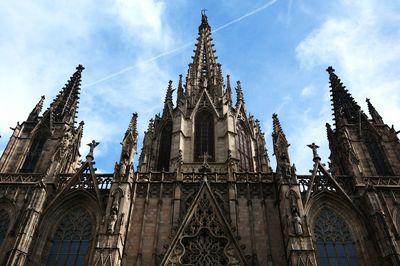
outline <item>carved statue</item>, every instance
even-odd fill
[[[302,222],[300,217],[297,211],[296,211],[293,213],[292,220],[295,231],[295,233],[298,237],[299,236],[303,235]]]
[[[120,176],[123,177],[126,175],[127,166],[128,164],[128,160],[125,158],[124,158],[121,163],[120,168]]]
[[[110,216],[109,223],[107,227],[107,233],[113,233],[115,228],[116,220],[117,222],[117,212],[116,212],[113,210],[111,215]]]

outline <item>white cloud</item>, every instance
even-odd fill
[[[76,65],[82,62],[86,68],[83,73],[83,86],[99,77],[106,75],[123,66],[137,64],[134,70],[115,79],[82,90],[78,119],[86,121],[81,152],[85,156],[87,148],[85,144],[94,139],[102,141],[97,150],[97,158],[101,156],[106,157],[111,149],[119,149],[119,143],[127,126],[132,112],[136,111],[144,113],[140,118],[140,125],[145,125],[151,111],[155,113],[155,107],[159,107],[169,78],[168,72],[155,61],[138,64],[144,58],[152,57],[152,53],[169,46],[172,41],[168,24],[164,21],[165,7],[163,1],[119,1],[111,7],[94,0],[89,1],[59,1],[55,3],[17,1],[0,3],[0,29],[2,33],[0,39],[0,91],[2,95],[0,105],[3,114],[0,118],[0,149],[4,148],[11,133],[8,128],[25,119],[41,96],[46,94],[45,109],[72,74]],[[107,161],[112,161],[119,158],[108,158]]]
[[[149,0],[145,1],[139,0],[117,0],[115,6],[115,10],[120,21],[121,26],[125,29],[128,34],[132,34],[136,39],[141,41],[145,45],[158,46],[164,49],[168,47],[172,39],[167,33],[168,29],[167,25],[163,20],[163,14],[165,9],[165,5],[162,1]]]
[[[312,85],[310,85],[305,87],[304,87],[301,92],[301,96],[305,97],[309,97],[310,96],[314,93],[315,89],[316,88]]]
[[[337,73],[352,94],[365,111],[367,110],[364,100],[368,96],[388,124],[395,124],[399,128],[398,116],[400,118],[399,97],[400,82],[398,78],[400,74],[399,64],[400,60],[400,33],[397,28],[400,23],[399,11],[399,5],[394,2],[388,1],[341,1],[337,9],[343,10],[328,18],[296,47],[297,56],[303,67],[311,69],[316,66],[333,64]]]

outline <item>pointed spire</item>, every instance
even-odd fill
[[[208,19],[206,15],[204,9],[201,14],[202,18],[201,23],[199,27],[199,31],[197,41],[194,52],[193,61],[189,66],[187,85],[189,90],[192,92],[186,94],[191,95],[196,98],[203,89],[209,90],[210,95],[214,96],[214,88],[219,84],[215,84],[222,81],[217,77],[220,70],[217,68],[220,68],[216,61],[217,57],[214,52],[216,52],[213,47],[211,33],[211,28],[208,23]],[[218,91],[221,95],[222,97],[222,90]]]
[[[27,119],[27,121],[36,121],[42,109],[45,98],[44,94],[39,101],[29,115]]]
[[[133,135],[131,136],[136,137],[138,135],[137,128],[137,119],[138,115],[136,112],[132,114],[132,117],[129,124],[125,134],[124,139],[127,138],[128,135]]]
[[[338,77],[334,72],[335,71],[332,66],[329,66],[326,71],[329,73],[329,78],[330,82],[332,102],[334,114],[334,119],[336,124],[346,122],[342,119],[346,119],[348,123],[355,123],[359,122],[360,114],[361,114],[361,110],[360,106],[356,103],[354,99],[351,95]]]
[[[184,102],[184,91],[182,81],[182,74],[179,75],[179,80],[177,92],[177,106]]]
[[[375,124],[384,124],[384,123],[382,118],[375,108],[371,103],[369,98],[366,98],[366,100],[368,107],[369,113]]]
[[[137,113],[133,113],[129,124],[127,129],[123,140],[121,143],[122,147],[120,159],[120,164],[125,166],[123,167],[125,167],[132,162],[137,148],[137,139],[138,135],[137,128],[137,119],[138,115]],[[126,175],[124,170],[122,175]]]
[[[244,102],[243,92],[242,90],[240,81],[238,79],[236,88],[236,92],[237,98],[236,96],[237,106],[239,102]]]
[[[168,86],[164,102],[164,106],[163,115],[165,115],[169,107],[172,108],[173,108],[173,99],[172,95],[174,90],[172,87],[172,80],[170,80]]]
[[[228,73],[227,78],[227,82],[226,97],[227,102],[231,104],[232,102],[232,92],[230,80],[230,76]]]
[[[45,113],[52,109],[55,121],[71,122],[75,122],[75,116],[77,112],[79,100],[80,88],[81,78],[81,74],[84,69],[83,65],[78,65],[75,72],[64,87],[59,93],[54,100],[50,107]]]
[[[204,8],[201,12],[201,20],[202,18],[201,25],[199,27],[199,31],[203,28],[205,28],[209,30],[211,30],[211,28],[209,24],[208,23],[208,19],[206,13],[207,10],[205,9]]]
[[[277,114],[275,112],[272,117],[273,119],[273,132],[272,134],[274,138],[277,137],[279,136],[277,135],[282,135],[286,140],[286,137],[283,131]]]

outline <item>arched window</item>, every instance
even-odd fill
[[[172,121],[168,121],[165,125],[162,130],[161,138],[160,142],[158,159],[157,166],[157,170],[162,171],[162,170],[167,171],[169,171],[170,155],[171,151],[171,147],[172,127]]]
[[[206,152],[210,160],[214,160],[214,122],[212,113],[203,109],[202,111],[198,112],[195,119],[195,136],[194,159],[197,161],[201,161]]]
[[[90,216],[84,208],[79,207],[69,211],[60,222],[53,237],[49,256],[48,258],[47,265],[84,265],[86,256],[89,248],[91,238],[92,224]]]
[[[31,144],[30,148],[26,157],[23,165],[20,171],[21,172],[32,172],[34,171],[39,158],[43,149],[43,147],[48,137],[46,133],[38,133],[34,138]]]
[[[251,149],[250,140],[244,125],[242,121],[240,121],[237,125],[237,141],[236,139],[238,155],[239,163],[239,171],[253,171],[253,161],[251,153]]]
[[[6,237],[7,233],[10,223],[10,218],[8,212],[4,209],[0,209],[0,247]]]
[[[385,161],[385,157],[384,154],[379,146],[377,141],[375,137],[371,135],[367,135],[365,143],[367,149],[375,169],[377,175],[392,175],[391,171],[390,170]]]
[[[316,243],[318,256],[320,265],[358,265],[355,249],[348,226],[342,218],[338,216],[335,212],[325,207],[318,215],[314,223],[314,235]]]

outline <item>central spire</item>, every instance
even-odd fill
[[[187,95],[192,97],[197,98],[202,90],[206,89],[213,99],[215,95],[221,97],[223,94],[223,79],[220,65],[216,61],[218,57],[215,54],[214,46],[212,36],[211,38],[212,33],[205,10],[202,10],[198,36],[194,51],[193,62],[189,64],[187,83]]]

